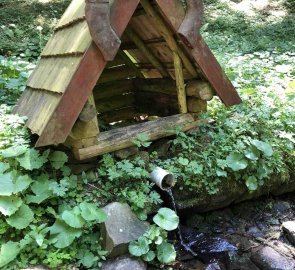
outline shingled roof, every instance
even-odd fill
[[[102,52],[93,41],[85,15],[85,0],[73,0],[57,25],[53,35],[48,42],[41,55],[40,61],[27,82],[27,86],[16,107],[14,112],[27,117],[27,125],[31,131],[39,136],[36,146],[64,143],[86,102],[97,82],[109,81],[108,70],[118,70],[124,76],[122,70],[130,68],[117,57],[113,61],[107,62]],[[146,14],[138,0],[112,0],[110,4],[110,25],[122,42],[120,51],[124,51],[138,68],[144,78],[161,78],[166,76],[175,77],[171,47],[165,38],[165,34],[158,28],[157,21],[152,14]],[[179,0],[156,0],[150,1],[169,29],[170,33],[175,37],[176,43],[190,63],[188,69],[184,64],[184,71],[185,79],[197,77],[209,82],[220,98],[227,105],[232,105],[240,103],[240,98],[199,33],[201,13],[197,14],[191,14],[190,5],[196,4],[201,5],[199,0],[189,0],[187,12]],[[161,70],[149,65],[145,55],[131,44],[130,31],[140,38],[150,49],[160,62],[164,70],[164,75]],[[194,33],[185,33],[186,24],[194,24],[188,28]],[[195,74],[191,71],[189,67],[195,69]],[[136,77],[139,73],[134,70]],[[128,31],[123,35],[127,27]]]

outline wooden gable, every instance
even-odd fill
[[[85,104],[94,89],[94,95],[97,99],[97,109],[101,116],[108,112],[108,118],[112,109],[113,119],[123,114],[114,104],[128,103],[133,106],[134,102],[133,96],[117,95],[112,101],[114,106],[109,106],[102,102],[104,93],[110,96],[111,91],[121,91],[124,95],[124,85],[135,87],[136,81],[130,82],[129,78],[150,79],[169,79],[178,83],[177,74],[182,73],[184,81],[197,80],[209,83],[219,97],[227,106],[237,104],[241,102],[237,93],[199,33],[202,15],[202,5],[200,0],[188,0],[189,4],[195,7],[186,11],[179,0],[116,0],[110,1],[110,25],[122,42],[117,55],[113,61],[107,62],[103,54],[93,41],[89,29],[85,15],[85,0],[73,0],[58,24],[52,37],[42,52],[40,61],[28,81],[26,89],[15,108],[14,112],[28,117],[27,125],[31,131],[39,136],[36,146],[41,146],[64,143],[69,135]],[[175,70],[175,64],[178,60],[182,70]],[[117,87],[108,87],[107,85],[117,80]],[[183,109],[179,108],[181,113],[187,112],[185,101]],[[173,104],[175,99],[169,100],[165,104]],[[146,106],[151,107],[154,101],[151,97],[151,104]],[[192,14],[191,10],[197,10]],[[176,89],[174,95],[178,95]],[[132,110],[131,106],[126,108]]]

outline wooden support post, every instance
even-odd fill
[[[202,100],[197,98],[192,97],[188,97],[187,100],[187,107],[189,112],[192,113],[198,113],[207,111],[207,101]]]
[[[195,67],[193,65],[189,59],[179,47],[173,35],[173,33],[166,24],[162,17],[157,13],[152,5],[149,0],[140,0],[140,2],[145,11],[155,22],[157,26],[157,28],[166,41],[171,50],[179,55],[183,62],[183,65],[192,76],[193,78],[197,78],[198,74]]]
[[[85,148],[80,149],[76,149],[74,153],[77,159],[81,160],[114,151],[126,148],[134,145],[132,141],[136,140],[139,134],[146,134],[149,140],[152,141],[161,138],[173,135],[175,134],[174,127],[180,127],[182,131],[186,131],[198,127],[200,121],[196,121],[191,114],[180,114],[158,119],[153,121],[147,122],[142,123],[112,130],[100,133],[98,137],[98,141],[97,145],[92,146]]]
[[[175,73],[176,82],[177,88],[177,92],[179,108],[180,113],[187,113],[187,109],[186,96],[184,80],[183,75],[183,70],[181,58],[179,56],[176,52],[173,52],[174,63]]]
[[[126,34],[128,38],[132,40],[144,55],[150,62],[160,73],[163,77],[168,77],[169,75],[170,74],[166,71],[165,67],[159,60],[145,43],[141,39],[139,35],[129,27],[123,32]]]
[[[65,143],[67,146],[75,148],[81,148],[86,147],[97,144],[97,136],[99,133],[99,129],[96,110],[93,95],[91,95],[88,99],[88,100],[78,119],[74,125],[69,136],[68,137]],[[89,111],[91,112],[89,116],[86,116],[86,114],[89,110],[87,109],[88,105],[95,108],[95,113],[94,115],[92,110]],[[81,117],[84,120],[80,120]]]

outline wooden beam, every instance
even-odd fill
[[[168,77],[169,75],[165,68],[165,67],[161,62],[154,54],[146,44],[141,39],[139,35],[129,27],[124,32],[127,36],[130,39],[135,43],[138,48],[144,55],[147,59],[149,61],[150,61],[153,66],[160,72],[163,77]]]
[[[184,81],[183,72],[182,62],[180,57],[179,56],[176,52],[173,52],[174,64],[175,70],[175,74],[177,89],[177,95],[178,99],[179,111],[181,113],[187,113],[186,94]]]
[[[161,37],[159,38],[155,38],[147,40],[144,40],[144,43],[148,46],[152,46],[150,45],[156,44],[154,45],[164,44],[166,43],[164,39]],[[126,41],[122,43],[121,48],[123,50],[130,50],[137,49],[137,46],[133,43],[135,42],[130,41]]]
[[[98,102],[98,100],[103,99],[110,98],[114,96],[118,96],[124,94],[131,93],[134,91],[133,80],[131,79],[123,79],[125,80],[111,81],[113,82],[104,83],[100,83],[96,85],[93,91],[95,101]]]
[[[134,105],[135,99],[135,98],[133,94],[127,94],[129,95],[125,95],[115,96],[109,99],[110,98],[106,99],[98,100],[96,104],[97,110],[100,113],[104,113],[119,109],[126,107],[130,107],[130,106]]]
[[[141,71],[136,64],[137,63],[133,63],[132,61],[125,52],[121,49],[118,52],[118,56],[123,60],[126,65],[127,66],[135,71],[136,75],[140,78],[144,78],[144,77]]]
[[[149,0],[140,0],[140,2],[146,12],[154,21],[157,26],[157,28],[166,41],[171,50],[179,55],[183,62],[184,67],[186,68],[189,73],[194,77],[192,78],[197,78],[198,74],[195,68],[189,59],[179,47],[174,37],[174,33],[173,32],[166,24],[162,17],[156,12],[154,8],[151,4]]]
[[[118,67],[107,69],[104,70],[99,80],[97,81],[100,83],[104,83],[113,81],[120,80],[128,78],[132,78],[137,76],[137,72],[132,68],[129,67],[125,65],[123,65]]]
[[[134,106],[129,106],[131,107],[126,107],[121,109],[115,110],[100,114],[98,117],[98,119],[103,121],[107,123],[110,123],[115,122],[129,120],[139,116],[143,114],[136,111]]]
[[[136,140],[138,135],[143,133],[147,135],[148,140],[152,141],[161,138],[173,135],[175,134],[175,128],[180,127],[182,131],[186,131],[198,127],[200,121],[196,121],[191,114],[183,114],[179,115],[175,115],[148,122],[138,124],[112,130],[100,133],[98,137],[98,144],[94,146],[89,147],[80,149],[76,149],[74,153],[77,159],[82,160],[114,151],[126,148],[135,145],[132,141]]]

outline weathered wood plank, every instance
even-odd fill
[[[115,96],[111,98],[103,99],[97,101],[96,104],[97,111],[100,113],[103,113],[119,109],[126,107],[130,107],[130,106],[134,105],[135,99],[134,95],[132,94],[127,94],[129,95],[125,95]]]
[[[85,0],[72,0],[71,4],[69,6],[58,23],[56,27],[56,29],[60,29],[80,19],[85,17]]]
[[[46,90],[51,92],[60,93],[64,93],[68,85],[76,71],[79,65],[82,58],[81,56],[65,56],[67,57],[49,58],[41,58],[37,66],[28,80],[27,85],[28,86],[35,89]]]
[[[71,54],[84,53],[88,49],[90,45],[92,40],[89,31],[87,22],[84,20],[70,27],[61,30],[53,34],[53,35],[49,40],[42,53],[41,56],[50,56],[67,54]]]
[[[137,135],[142,133],[146,134],[149,140],[154,140],[175,134],[174,130],[176,126],[180,127],[182,131],[186,131],[193,128],[197,127],[199,125],[199,121],[196,121],[192,115],[188,114],[181,114],[167,117],[152,121],[129,126],[128,127],[120,128],[105,132],[100,133],[98,137],[99,142],[97,145],[81,149],[77,149],[74,153],[76,158],[80,160],[86,159],[92,157],[106,153],[122,149],[129,147],[133,145],[133,141],[137,139]]]
[[[105,83],[113,81],[136,77],[137,73],[134,69],[129,67],[125,65],[117,67],[116,67],[104,70],[98,82],[101,83]]]
[[[38,147],[46,145],[64,143],[72,128],[92,90],[106,65],[106,62],[97,47],[93,43],[85,53],[80,63],[67,88],[54,113],[48,122],[44,131],[39,138],[36,145]],[[111,11],[111,21],[112,27],[119,37],[122,35],[136,8],[139,2],[138,0],[114,0]]]
[[[22,116],[26,116],[28,119],[26,123],[27,127],[33,132],[31,133],[41,135],[46,125],[57,106],[61,97],[60,94],[53,93],[36,90],[27,87],[23,94],[19,100],[12,113],[18,114]]]
[[[113,82],[105,83],[96,85],[93,91],[94,97],[97,103],[101,99],[109,98],[111,97],[134,92],[133,82],[132,79],[124,79],[126,80],[121,80]]]

